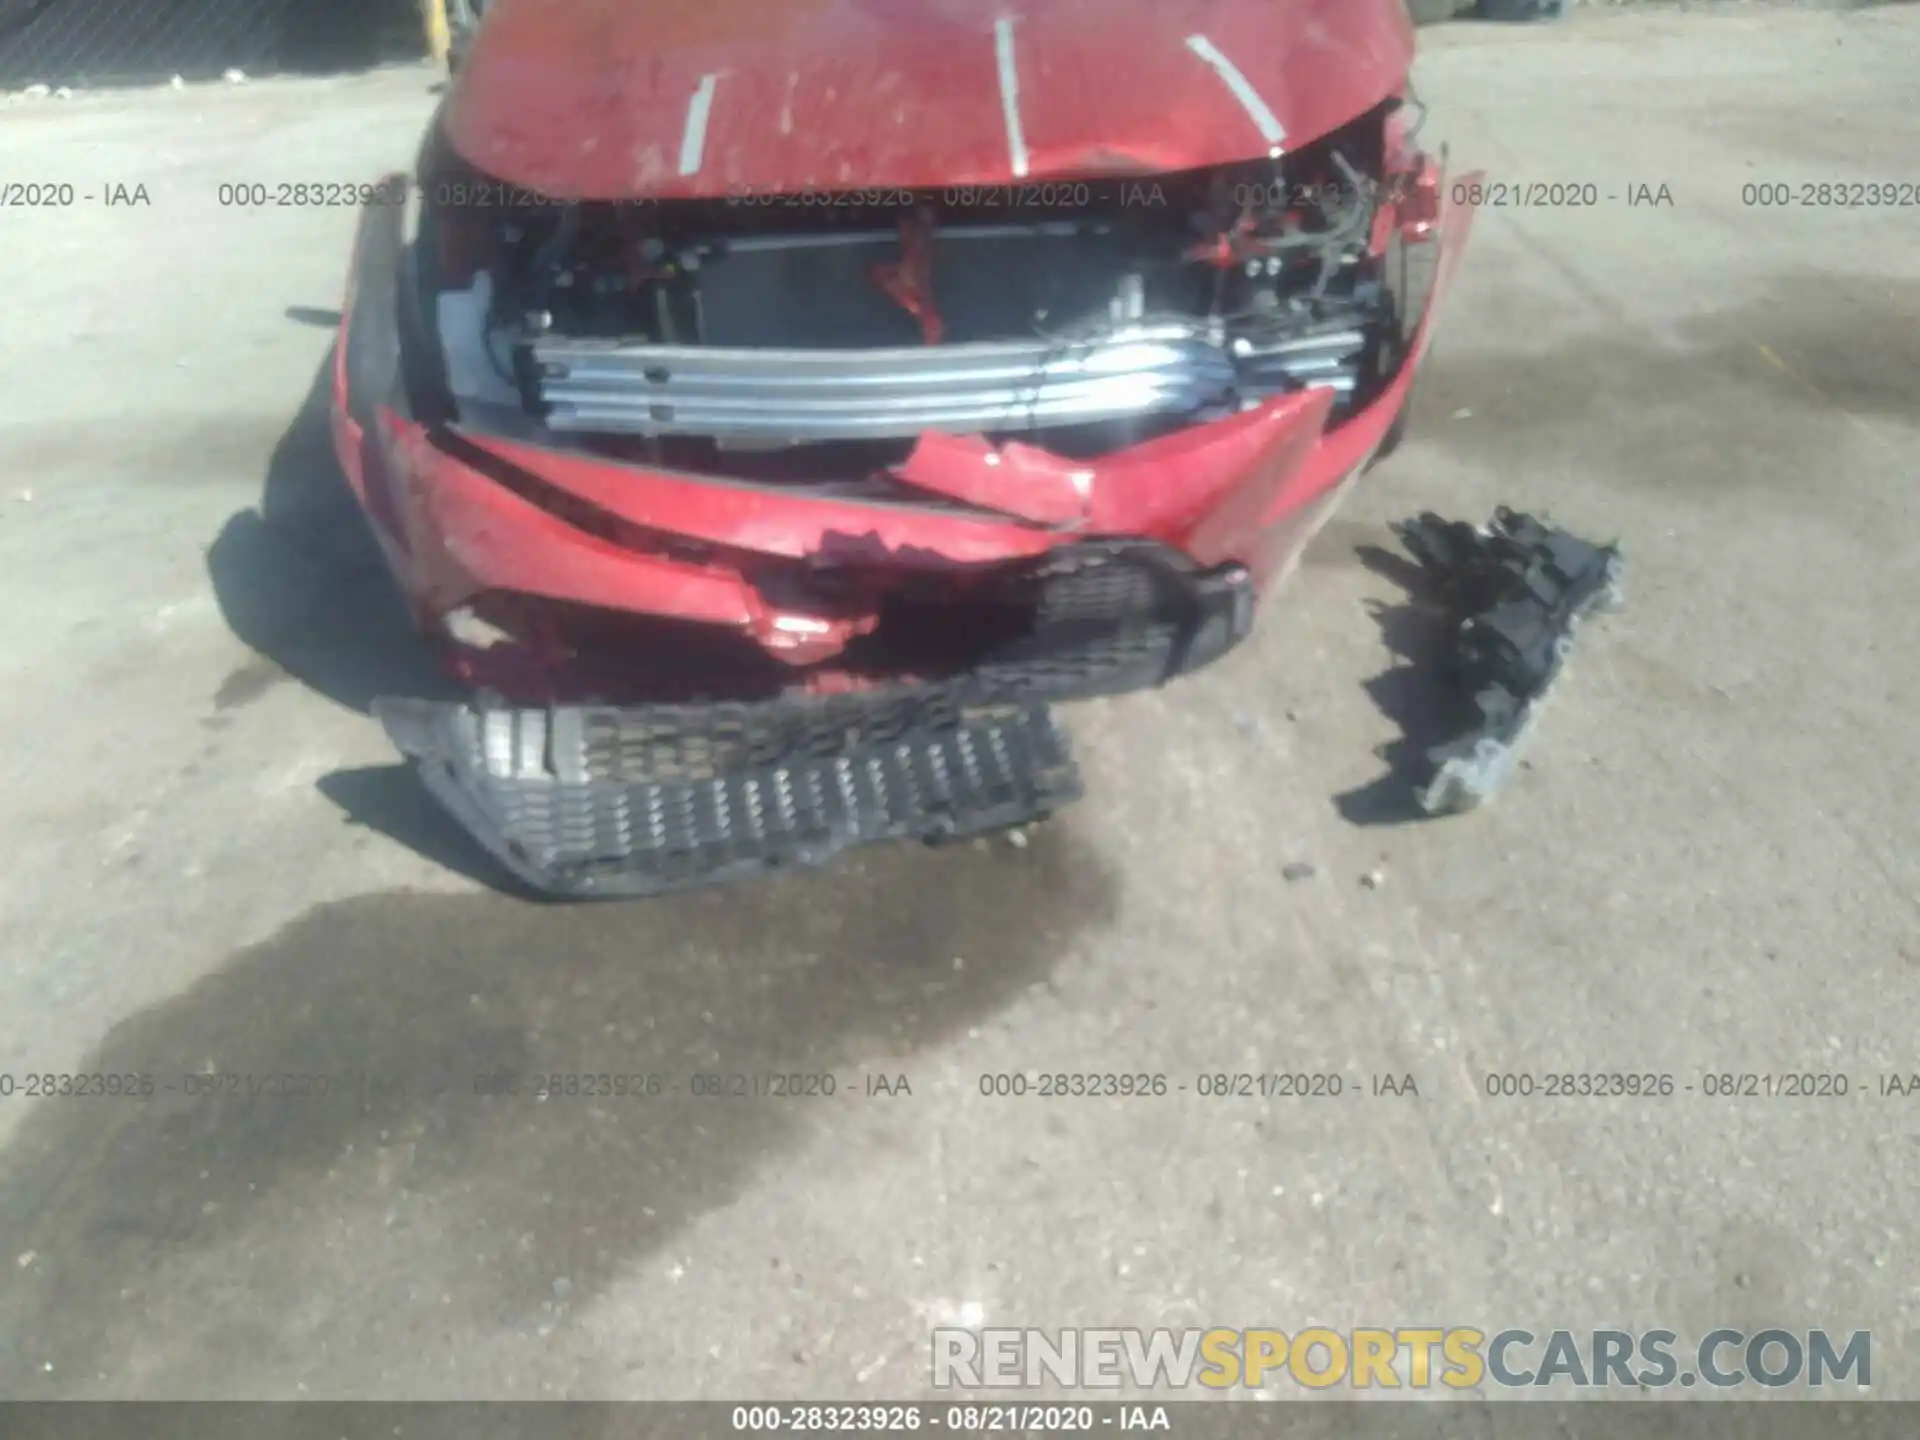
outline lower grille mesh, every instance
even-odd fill
[[[873,726],[849,723],[834,749],[827,724],[816,725],[801,738],[817,752],[794,751],[772,760],[748,759],[772,734],[719,745],[696,767],[681,736],[670,765],[659,764],[656,736],[619,721],[623,712],[511,712],[544,737],[547,752],[536,762],[526,746],[509,765],[489,765],[484,731],[505,714],[417,701],[382,701],[378,713],[398,745],[415,760],[434,795],[515,875],[543,892],[583,896],[633,896],[740,879],[788,866],[818,866],[851,846],[890,840],[940,841],[975,835],[1034,821],[1077,799],[1082,791],[1066,737],[1043,705],[963,715],[941,728],[907,702],[875,714]],[[663,779],[661,771],[705,771]]]

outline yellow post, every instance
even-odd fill
[[[420,0],[427,49],[435,63],[442,66],[446,64],[450,46],[450,33],[446,9],[446,0]]]

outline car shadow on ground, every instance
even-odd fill
[[[1376,780],[1333,797],[1336,808],[1349,823],[1364,826],[1403,824],[1431,819],[1418,805],[1417,791],[1433,774],[1427,751],[1465,729],[1473,715],[1472,698],[1450,679],[1445,662],[1451,639],[1451,620],[1434,600],[1428,576],[1411,558],[1368,543],[1355,548],[1356,557],[1369,570],[1399,587],[1404,597],[1396,602],[1374,601],[1368,608],[1395,663],[1365,683],[1367,693],[1377,709],[1400,729],[1400,736],[1375,752],[1388,768]]]
[[[373,700],[383,695],[451,699],[462,693],[444,674],[418,632],[333,451],[329,418],[333,353],[330,348],[293,419],[270,456],[258,505],[231,516],[208,550],[207,566],[214,594],[229,630],[274,669],[257,667],[237,674],[216,698],[216,708],[226,708],[234,681],[283,673],[337,704],[370,717]],[[354,823],[378,831],[445,867],[510,893],[520,893],[508,875],[424,794],[409,766],[395,765],[341,771],[321,778],[317,788]],[[304,313],[288,312],[295,323],[312,323]]]
[[[1045,827],[1026,846],[884,847],[817,874],[622,905],[527,906],[487,892],[369,894],[314,908],[265,941],[236,952],[198,983],[115,1026],[76,1072],[151,1079],[150,1093],[32,1100],[0,1159],[0,1336],[0,1394],[291,1395],[295,1380],[404,1394],[436,1382],[410,1363],[424,1348],[448,1364],[448,1345],[536,1346],[702,1216],[734,1202],[767,1166],[830,1133],[839,1171],[925,1178],[924,1103],[941,1074],[915,1056],[1005,1008],[1116,920],[1119,887],[1106,862],[1067,826]],[[835,1075],[835,1094],[791,1098],[695,1089],[694,1075]],[[657,1335],[611,1359],[629,1388],[673,1389],[672,1336]],[[794,1254],[771,1249],[748,1258],[772,1298],[833,1281]],[[880,1112],[861,1084],[868,1070],[906,1074],[920,1099]],[[535,1076],[586,1077],[541,1098]],[[689,1265],[726,1267],[685,1240]]]
[[[453,692],[417,632],[366,520],[334,456],[329,421],[333,351],[329,348],[297,412],[270,456],[258,506],[233,515],[207,551],[208,573],[224,619],[239,640],[310,689],[359,713],[369,713],[372,700],[381,695],[445,695]]]

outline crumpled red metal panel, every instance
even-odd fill
[[[497,0],[451,95],[446,124],[455,147],[473,166],[554,198],[733,197],[751,193],[1019,184],[1063,177],[1121,179],[1269,155],[1325,135],[1394,92],[1411,62],[1414,34],[1402,0],[654,0],[646,5],[575,0]]]

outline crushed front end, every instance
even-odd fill
[[[441,801],[520,879],[550,893],[632,895],[823,859],[850,844],[885,838],[945,839],[1028,822],[1080,793],[1070,753],[1047,703],[1157,686],[1231,651],[1351,481],[1392,441],[1465,225],[1416,134],[1417,107],[1396,91],[1317,139],[1253,158],[1168,172],[1070,173],[1043,181],[550,200],[474,168],[434,126],[403,210],[376,206],[364,216],[338,354],[334,432],[341,461],[425,633],[477,698],[465,706],[383,701],[381,718]]]

